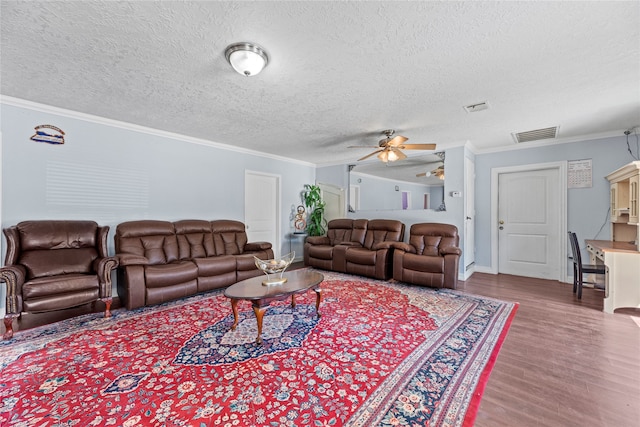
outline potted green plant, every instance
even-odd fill
[[[309,236],[321,236],[325,234],[326,230],[325,228],[326,224],[324,217],[325,202],[323,201],[320,187],[316,185],[305,184],[302,194],[303,201],[306,207],[308,208],[310,213],[307,222],[307,227],[306,229]]]

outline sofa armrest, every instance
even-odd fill
[[[440,254],[443,256],[448,255],[461,255],[462,253],[461,249],[457,247],[447,247],[440,250]]]
[[[330,245],[330,239],[326,236],[308,236],[305,242],[312,245]]]
[[[381,242],[376,243],[372,246],[372,250],[389,249],[393,248],[394,249],[398,248],[396,245],[399,243],[403,243],[402,242],[390,241],[383,241]],[[401,246],[400,249],[404,250]]]
[[[272,244],[268,242],[249,242],[251,243],[246,243],[244,247],[244,252],[249,252],[262,251],[267,250],[272,248]]]
[[[118,257],[103,257],[95,260],[94,268],[97,274],[99,282],[100,288],[100,298],[110,298],[112,295],[112,290],[111,273],[119,264]]]
[[[132,254],[118,254],[117,257],[119,265],[123,267],[133,265],[148,265],[150,261],[146,257],[138,255]]]
[[[363,245],[358,242],[342,242],[335,246],[339,246],[356,247],[363,247],[361,246]]]
[[[21,289],[26,277],[26,269],[20,265],[11,265],[0,268],[0,281],[5,282],[7,286],[6,295],[6,314],[8,315],[21,313],[22,309],[22,294]]]
[[[415,247],[407,243],[401,242],[388,242],[390,243],[390,247],[392,247],[397,250],[401,250],[408,253],[417,253]]]

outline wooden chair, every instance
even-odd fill
[[[592,282],[584,280],[584,274],[590,274],[605,275],[606,270],[604,265],[588,264],[582,264],[581,252],[576,233],[569,231],[568,234],[572,250],[573,272],[573,293],[577,293],[577,298],[581,300],[583,283],[592,284],[597,288],[604,289],[604,284],[597,282]]]

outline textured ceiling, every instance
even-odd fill
[[[597,135],[616,134],[640,124],[640,2],[193,2],[110,1],[50,2],[1,0],[1,94],[58,107],[317,164],[353,162],[372,150],[347,148],[351,145],[377,145],[382,130],[392,128],[409,139],[409,143],[438,143],[438,150],[467,143],[478,153],[514,147],[512,133],[559,125],[559,140],[577,140]],[[260,75],[246,78],[234,72],[224,58],[225,46],[242,40],[261,44],[270,54],[270,63]],[[468,114],[462,106],[488,101],[490,109]]]

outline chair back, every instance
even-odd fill
[[[341,243],[350,243],[352,242],[362,244],[364,243],[365,234],[367,229],[367,220],[357,219],[355,220],[351,219],[341,218],[329,221],[327,228],[327,236],[329,239],[331,246],[335,246]]]
[[[378,219],[368,220],[367,228],[363,245],[365,248],[370,249],[377,243],[384,242],[403,242],[405,226],[401,221],[396,220]]]
[[[409,243],[415,248],[418,255],[439,256],[442,249],[449,247],[459,247],[459,236],[457,227],[451,224],[433,223],[418,223],[411,226],[410,231]]]
[[[576,233],[569,231],[568,234],[571,247],[572,251],[572,259],[574,264],[581,270],[582,266],[581,252],[578,241]]]
[[[106,250],[106,242],[108,227],[99,227],[97,223],[90,221],[40,220],[38,221],[23,221],[5,231],[8,246],[7,251],[7,264],[20,264],[26,268],[27,280],[65,274],[86,274],[93,273],[93,261],[99,257],[103,257]]]
[[[178,244],[173,223],[167,221],[153,220],[126,221],[117,226],[115,236],[115,246],[116,254],[122,254],[127,253],[146,257],[151,265],[164,264],[177,261],[179,258]]]

